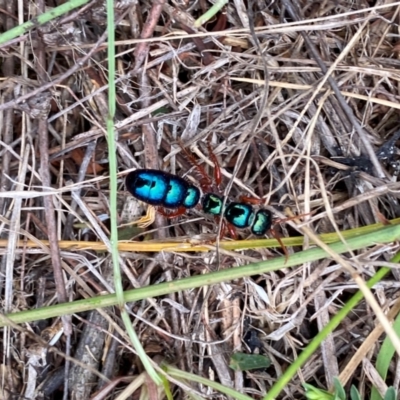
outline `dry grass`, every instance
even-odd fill
[[[171,221],[158,214],[152,227],[144,230],[123,226],[143,214],[143,208],[125,190],[123,179],[128,170],[145,167],[165,170],[194,181],[199,178],[179,142],[184,144],[213,177],[213,163],[206,145],[210,141],[223,173],[222,189],[232,200],[242,196],[259,197],[276,218],[285,218],[284,207],[304,216],[309,233],[339,232],[400,217],[398,147],[400,65],[399,2],[383,1],[369,9],[373,2],[358,0],[230,2],[211,22],[196,30],[193,23],[211,5],[203,1],[183,5],[126,1],[116,3],[117,109],[115,124],[118,139],[117,160],[119,167],[120,238],[124,239],[211,243],[218,229],[216,222],[197,209]],[[105,9],[101,2],[92,2],[1,47],[2,64],[0,118],[1,190],[0,205],[3,248],[1,289],[5,314],[96,296],[112,291],[112,270],[109,254],[65,245],[59,247],[60,240],[94,242],[108,237],[109,193],[108,159],[105,123],[108,111]],[[131,304],[132,321],[147,354],[156,362],[164,360],[182,370],[207,377],[255,398],[263,396],[301,351],[358,288],[351,277],[336,261],[330,259],[216,285]],[[122,328],[118,310],[105,308],[68,318],[42,320],[4,331],[2,370],[5,375],[2,398],[23,397],[52,399],[63,398],[86,399],[98,391],[99,396],[113,398],[132,381],[148,385],[150,398],[156,398],[155,387],[141,375],[142,368]],[[386,388],[373,373],[382,333],[372,333],[375,317],[367,303],[361,302],[314,354],[285,389],[280,398],[303,398],[302,381],[327,389],[342,371],[342,382],[358,386],[369,399],[372,385]],[[282,250],[255,249],[238,252],[219,251],[184,253],[121,253],[125,290],[244,265],[253,261],[276,257]],[[375,246],[343,257],[366,280],[394,255],[399,245]],[[1,32],[12,29],[20,14],[29,19],[57,2],[20,3],[0,0]],[[272,367],[256,372],[233,372],[228,366],[231,353],[258,351],[271,357]],[[382,311],[397,310],[399,272],[395,269],[375,289]],[[186,398],[189,390],[210,399],[206,386],[171,380],[174,399]],[[294,220],[275,228],[281,237],[299,236]],[[399,369],[393,364],[387,384],[399,385]],[[46,345],[63,327],[65,335],[55,338],[53,351],[45,353]],[[362,343],[370,343],[360,356],[354,356]],[[242,231],[239,238],[247,238],[250,232]],[[302,248],[288,248],[291,254]],[[51,187],[51,196],[42,194]],[[308,233],[303,248],[308,248]]]

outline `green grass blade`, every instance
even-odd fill
[[[205,13],[199,18],[195,21],[194,26],[195,27],[199,27],[209,20],[223,8],[228,2],[228,0],[217,0],[213,6]]]
[[[123,323],[133,345],[144,367],[151,378],[157,385],[162,385],[162,380],[157,374],[139,340],[126,309],[122,281],[121,269],[119,263],[120,259],[118,249],[118,241],[117,212],[118,208],[117,201],[117,156],[116,141],[114,127],[114,120],[116,109],[115,67],[115,43],[114,4],[114,0],[107,0],[107,18],[108,40],[107,52],[108,54],[108,74],[109,90],[108,94],[109,114],[107,118],[107,136],[109,160],[110,190],[110,219],[111,235],[110,239],[111,247],[111,253],[113,265],[114,281],[117,303],[119,307]]]
[[[125,302],[136,301],[168,294],[180,291],[219,283],[250,276],[256,275],[326,258],[326,252],[318,248],[314,248],[291,255],[287,261],[282,257],[278,257],[272,260],[253,263],[243,267],[233,268],[211,273],[145,287],[124,292],[124,296]],[[59,304],[32,310],[24,311],[7,315],[6,317],[16,323],[23,323],[43,319],[100,308],[114,306],[117,304],[116,297],[113,293],[109,295],[99,296],[89,299],[78,300],[67,304]],[[351,250],[355,250],[370,246],[377,243],[387,243],[392,242],[400,237],[400,225],[388,226],[377,231],[363,235],[347,240],[345,245],[341,242],[334,243],[330,245],[331,249],[340,254]],[[7,321],[3,319],[0,323],[0,327],[8,324]]]
[[[376,362],[376,367],[377,371],[385,382],[388,370],[391,362],[395,353],[395,349],[392,343],[388,337],[386,337],[383,342],[378,354]],[[394,323],[393,328],[399,337],[400,335],[400,315],[398,315]],[[383,400],[379,393],[374,386],[371,393],[371,400]]]
[[[91,0],[71,0],[51,10],[40,15],[33,19],[15,27],[1,34],[0,35],[0,45],[9,41],[30,31],[30,30],[49,22],[54,19],[63,15],[68,12],[85,4]]]
[[[163,370],[164,369],[167,374],[176,379],[184,381],[186,380],[192,382],[196,382],[205,385],[214,389],[232,398],[239,400],[252,400],[252,398],[237,391],[233,389],[211,380],[202,377],[198,375],[192,374],[178,369],[171,366],[164,366]]]
[[[271,400],[276,398],[310,356],[315,352],[321,343],[340,323],[355,306],[362,300],[363,296],[362,292],[359,290],[329,322],[313,339],[307,347],[302,352],[299,356],[288,368],[264,398],[264,400]],[[391,269],[385,267],[380,269],[367,283],[367,287],[370,288],[381,280]],[[391,262],[396,263],[400,261],[400,253],[398,252]]]

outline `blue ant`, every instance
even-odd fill
[[[227,228],[232,238],[237,236],[234,228],[243,229],[250,228],[252,234],[263,237],[269,230],[279,242],[287,257],[287,251],[281,240],[273,230],[272,215],[270,211],[263,209],[255,210],[249,202],[254,202],[254,199],[247,199],[247,202],[227,202],[223,211],[224,197],[216,194],[222,181],[222,176],[218,161],[208,142],[209,154],[215,166],[214,171],[214,183],[201,165],[197,161],[182,145],[182,149],[190,161],[195,167],[200,177],[199,182],[200,189],[181,177],[163,171],[151,169],[138,169],[129,173],[126,178],[126,188],[137,199],[158,208],[158,212],[169,218],[176,217],[195,207],[200,203],[203,211],[218,218],[224,217],[221,235],[223,236]],[[177,210],[170,213],[164,212],[164,208]]]

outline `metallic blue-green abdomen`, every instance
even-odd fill
[[[253,207],[249,204],[243,203],[231,202],[226,208],[224,215],[227,221],[237,228],[242,229],[247,228],[252,225],[254,220],[255,214]]]
[[[191,208],[195,207],[198,203],[200,199],[200,192],[198,188],[190,185],[187,190],[183,205],[183,206],[187,208]]]
[[[200,199],[200,190],[196,187],[178,176],[157,170],[149,169],[138,169],[128,174],[126,178],[126,186],[128,191],[136,198],[148,204],[155,206],[162,206],[168,208],[180,208],[178,207],[192,208],[196,206]]]
[[[223,199],[222,197],[212,193],[208,193],[204,195],[202,199],[202,203],[203,211],[206,213],[218,216],[222,214]]]
[[[253,224],[251,228],[251,232],[255,235],[262,236],[271,228],[272,224],[272,213],[267,210],[261,209],[256,213]]]
[[[150,169],[138,169],[126,175],[126,186],[128,191],[136,198],[150,205],[168,208],[193,208],[199,203],[201,194],[199,189],[182,178],[163,171]],[[214,193],[206,193],[201,200],[202,206],[204,212],[216,216],[223,216],[228,222],[235,227],[241,229],[250,228],[253,235],[262,236],[272,227],[272,214],[267,210],[261,209],[256,212],[250,204],[237,202],[227,203],[224,212],[223,209],[224,198]]]

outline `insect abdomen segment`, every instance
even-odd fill
[[[200,191],[196,186],[192,185],[184,179],[178,176],[162,171],[150,169],[139,169],[129,173],[126,178],[126,186],[129,192],[136,198],[148,204],[155,206],[160,206],[168,208],[175,208],[184,207],[189,209],[195,207],[198,203],[200,199]]]

